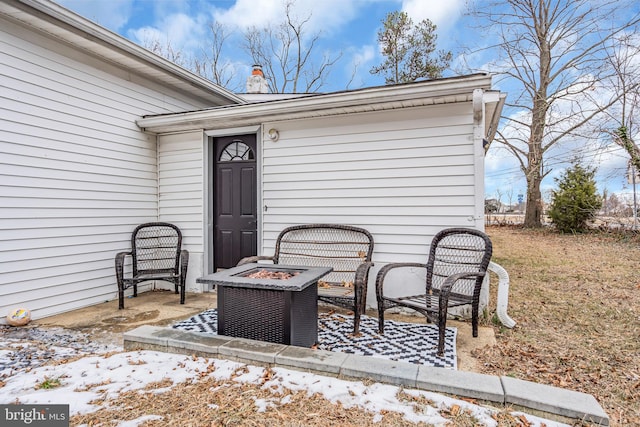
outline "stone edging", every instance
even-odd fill
[[[143,325],[124,334],[124,348],[128,350],[141,349],[210,357],[218,357],[260,366],[276,366],[307,371],[349,379],[370,379],[377,382],[474,399],[503,406],[508,405],[539,416],[563,422],[578,420],[589,422],[601,426],[609,426],[609,417],[592,395],[508,377],[500,377],[477,373],[422,366],[410,363],[328,351],[258,341],[177,330],[172,328]]]

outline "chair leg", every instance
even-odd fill
[[[438,344],[438,348],[437,355],[440,357],[444,357],[445,332],[446,330],[446,318],[441,318],[438,322],[439,335]]]
[[[380,334],[384,334],[384,310],[383,303],[379,301],[378,306],[378,333]]]
[[[360,317],[361,319],[360,310],[358,307],[353,307],[355,308],[354,317],[354,328],[353,335],[355,336],[359,335]]]
[[[448,310],[447,301],[442,302],[442,299],[439,305],[438,318],[438,328],[439,332],[438,349],[437,355],[440,357],[444,357],[444,349],[445,339],[446,323]]]
[[[119,285],[118,294],[118,309],[124,309],[124,290],[121,285],[120,287]]]
[[[478,321],[479,311],[477,306],[473,306],[475,307],[472,307],[472,334],[474,338],[478,338]]]
[[[186,281],[188,265],[189,257],[189,253],[187,249],[183,249],[180,254],[180,273],[179,282],[181,286],[181,291],[180,304],[184,304],[186,288]],[[176,292],[177,294],[177,287]]]
[[[118,309],[124,309],[124,286],[123,279],[124,275],[123,271],[124,257],[125,257],[124,253],[119,253],[115,259],[115,269],[116,279],[118,290]]]
[[[363,310],[363,306],[362,301],[363,297],[362,293],[362,289],[357,286],[357,283],[354,289],[354,326],[353,335],[358,337],[359,333],[359,329],[361,317]]]
[[[133,285],[133,297],[137,297],[137,283]]]

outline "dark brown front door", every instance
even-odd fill
[[[223,268],[230,268],[236,265],[242,257],[256,255],[257,250],[256,161],[256,134],[214,138],[215,158],[214,191],[214,271]]]

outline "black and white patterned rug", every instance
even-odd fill
[[[369,356],[442,368],[457,369],[456,344],[456,328],[447,327],[445,338],[445,352],[444,357],[437,357],[438,330],[436,325],[421,323],[409,323],[390,320],[385,320],[385,334],[381,335],[377,333],[378,322],[376,317],[362,316],[360,330],[362,334],[358,337],[353,337],[353,317],[334,313],[319,313],[318,349]],[[213,334],[217,334],[217,309],[209,309],[186,320],[173,324],[173,328],[182,330]]]

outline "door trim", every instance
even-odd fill
[[[203,203],[204,260],[203,261],[203,274],[209,274],[213,273],[214,255],[213,251],[214,245],[214,206],[214,198],[212,186],[215,162],[214,156],[215,152],[212,145],[215,137],[231,136],[242,134],[256,134],[256,177],[257,181],[256,185],[257,209],[257,245],[259,254],[262,247],[262,206],[262,133],[262,125],[257,126],[241,127],[216,130],[208,130],[204,131],[203,140],[203,175],[204,183],[203,190],[204,194]]]

